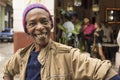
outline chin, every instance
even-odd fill
[[[48,44],[46,43],[44,44],[39,44],[40,47],[44,47]]]
[[[36,43],[39,45],[44,47],[48,44],[49,40],[45,40],[43,41],[37,41]]]

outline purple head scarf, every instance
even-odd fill
[[[50,17],[51,22],[52,24],[51,25],[53,28],[53,23],[51,15],[49,11],[43,4],[37,3],[36,4],[32,4],[25,8],[27,9],[24,10],[23,17],[23,22],[22,20],[23,24],[23,27],[25,32],[27,33],[26,24],[26,15],[29,14],[27,13],[33,9],[38,8],[43,9],[48,12],[48,13]]]

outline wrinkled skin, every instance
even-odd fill
[[[26,15],[26,20],[27,26],[26,24],[27,29],[27,33],[30,34],[30,37],[31,35],[35,43],[35,51],[40,51],[41,49],[41,48],[45,47],[48,43],[50,39],[50,32],[52,27],[51,24],[50,17],[47,11],[44,10],[39,8],[35,8],[37,9],[34,9],[28,12],[27,17]]]

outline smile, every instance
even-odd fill
[[[40,34],[36,34],[36,37],[40,39],[41,40],[43,40],[47,38],[47,32],[43,32]]]

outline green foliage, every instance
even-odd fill
[[[64,38],[59,39],[59,42],[64,44],[68,45],[68,29],[61,25],[62,24],[57,24],[57,27],[61,30],[66,34],[66,37]]]
[[[80,32],[81,27],[82,23],[83,22],[79,22],[79,23],[75,25],[75,29],[71,32],[74,36],[74,38],[72,35],[72,37],[74,40],[74,47],[77,47],[81,50],[82,52],[84,50],[84,46],[82,44],[81,38],[78,45],[79,46],[77,46],[76,41],[77,36]],[[59,39],[59,42],[64,44],[68,45],[68,33],[69,33],[67,28],[66,28],[60,24],[56,24],[58,25],[56,26],[66,34],[66,37],[65,38],[63,37]]]

